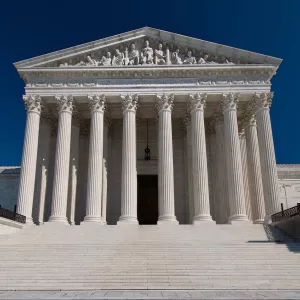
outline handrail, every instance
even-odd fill
[[[26,216],[24,216],[20,214],[16,213],[16,204],[15,207],[14,211],[11,211],[7,209],[5,209],[0,206],[0,217],[2,217],[11,220],[21,223],[25,224],[26,222]]]
[[[285,219],[298,215],[300,215],[300,203],[297,203],[297,205],[293,207],[289,208],[285,210],[282,209],[281,212],[276,213],[272,215],[271,216],[272,223],[273,222],[277,222],[282,220]]]

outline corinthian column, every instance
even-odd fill
[[[194,224],[200,221],[212,221],[210,213],[209,192],[207,162],[206,141],[205,137],[204,114],[204,109],[206,105],[207,94],[200,95],[199,93],[194,95],[189,95],[189,107],[191,115],[192,144],[192,153],[193,163],[192,167],[193,175],[193,184],[194,206],[194,213],[193,222]]]
[[[228,219],[230,214],[229,203],[228,179],[227,176],[226,151],[224,135],[224,121],[220,111],[213,115],[213,125],[215,126],[216,136],[216,156],[215,154],[216,160],[215,173],[216,178],[215,191],[215,200],[216,222],[221,224],[228,223]]]
[[[138,224],[137,217],[137,182],[136,159],[136,113],[138,102],[138,95],[127,95],[125,96],[121,96],[122,101],[123,119],[123,129],[122,152],[121,198],[121,215],[119,219],[118,224],[125,222],[129,223]]]
[[[229,222],[236,221],[248,221],[245,208],[245,199],[243,183],[243,177],[239,139],[236,108],[237,110],[237,95],[230,93],[228,94],[223,94],[222,97],[223,112],[224,116],[225,142],[227,162],[227,171],[229,191],[230,213]]]
[[[58,118],[58,128],[57,137],[55,158],[54,175],[53,187],[52,202],[51,215],[48,222],[58,222],[67,223],[66,211],[67,209],[68,184],[69,174],[70,147],[71,139],[71,126],[72,122],[73,100],[73,96],[63,96],[59,97],[56,97],[58,108],[59,117]]]
[[[157,95],[157,106],[159,123],[158,138],[158,190],[159,196],[158,200],[159,204],[159,218],[158,223],[165,222],[171,222],[178,223],[175,216],[174,189],[173,155],[172,126],[171,114],[173,107],[174,95],[168,95],[165,94],[161,95]]]
[[[105,96],[94,95],[89,97],[89,105],[91,112],[90,142],[89,147],[88,177],[87,188],[87,192],[86,215],[84,219],[85,222],[102,222],[101,213],[102,185],[103,163],[103,125],[104,121],[105,101],[106,101]]]
[[[22,161],[21,168],[19,188],[17,204],[17,213],[26,216],[26,223],[31,224],[33,223],[32,218],[32,210],[33,202],[36,171],[37,156],[38,144],[39,130],[41,109],[40,96],[34,95],[30,95],[28,96],[24,96],[23,98],[27,112],[27,116],[23,149]]]
[[[257,133],[257,127],[255,118],[253,114],[247,114],[244,119],[247,150],[248,169],[250,196],[251,196],[252,204],[253,223],[258,224],[262,224],[265,216],[265,210],[264,201],[262,180],[261,171],[261,165],[260,160],[258,140]]]
[[[36,185],[36,208],[37,213],[36,217],[37,224],[42,225],[44,222],[45,208],[46,198],[46,194],[48,178],[49,168],[50,149],[51,137],[51,126],[53,121],[53,117],[51,113],[42,114],[40,125],[39,138],[38,155],[37,162]]]
[[[71,139],[70,165],[69,191],[68,208],[69,208],[68,213],[69,221],[71,225],[75,225],[75,213],[77,198],[77,191],[78,191],[77,187],[78,179],[79,157],[79,148],[80,126],[80,116],[78,111],[74,111],[72,120]]]
[[[255,93],[254,99],[256,107],[257,132],[258,136],[259,147],[261,163],[262,177],[263,186],[265,203],[266,215],[266,221],[268,221],[270,216],[271,215],[280,211],[279,193],[278,186],[278,181],[275,155],[271,124],[270,117],[269,109],[272,101],[273,93],[263,93],[259,95]]]

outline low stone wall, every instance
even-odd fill
[[[273,226],[283,231],[289,236],[300,240],[300,215],[298,215],[273,223],[272,224]]]
[[[0,217],[0,235],[3,235],[15,233],[17,232],[25,226],[25,225],[8,219]]]

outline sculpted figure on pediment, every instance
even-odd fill
[[[147,39],[145,43],[145,48],[142,49],[141,55],[142,63],[145,64],[153,64],[153,50],[150,46],[149,48],[149,42]]]
[[[166,63],[166,62],[163,50],[162,49],[162,45],[160,42],[158,45],[158,49],[155,50],[155,64],[162,65]]]
[[[190,50],[189,52],[188,50],[187,55],[184,60],[183,63],[186,64],[196,64],[197,62],[194,56],[192,56],[192,52]]]
[[[128,65],[138,65],[139,63],[139,52],[136,48],[136,45],[135,44],[131,44],[130,51],[128,54]]]
[[[86,66],[86,63],[84,61],[80,61],[80,62],[74,65],[75,66]]]
[[[90,66],[98,66],[99,64],[99,62],[94,59],[91,58],[91,56],[87,56],[88,63],[85,65]]]
[[[208,55],[206,54],[205,53],[204,57],[200,57],[199,62],[198,60],[198,64],[205,64],[209,63],[208,60]]]
[[[106,56],[102,56],[101,60],[100,60],[99,64],[105,66],[111,66],[111,61],[112,61],[111,57],[111,53],[109,51],[108,53],[107,51]]]
[[[115,54],[112,60],[112,65],[115,66],[120,66],[124,64],[124,55],[123,53],[118,50],[120,49],[116,49],[115,52]]]
[[[176,51],[172,53],[172,64],[183,64],[182,60],[179,55],[179,49],[176,50]]]
[[[124,54],[119,51],[119,49],[116,49],[115,52],[115,54],[112,60],[112,65],[115,66],[119,66],[123,65],[124,61]]]

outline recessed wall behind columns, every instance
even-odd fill
[[[114,119],[112,122],[112,133],[111,158],[109,162],[108,187],[107,218],[107,224],[116,224],[119,218],[121,211],[121,177],[122,155],[122,119]],[[184,188],[186,179],[184,175],[184,149],[183,144],[182,119],[173,119],[172,122],[173,146],[174,158],[174,177],[175,199],[175,210],[176,216],[180,223],[185,224],[187,219],[185,192]],[[156,119],[148,119],[148,145],[151,151],[151,161],[144,161],[144,150],[147,145],[147,120],[137,118],[137,174],[157,174],[157,155],[158,151],[157,134],[157,128]]]

